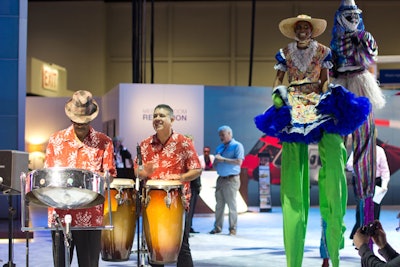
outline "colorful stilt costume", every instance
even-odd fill
[[[332,33],[331,47],[333,56],[333,83],[342,85],[358,96],[364,96],[368,97],[374,109],[382,108],[385,104],[385,100],[381,90],[378,85],[374,76],[370,73],[369,68],[375,63],[378,52],[378,47],[372,35],[365,30],[361,12],[362,12],[355,4],[354,0],[343,0],[335,15],[334,27]],[[355,189],[360,202],[360,212],[362,219],[361,224],[367,223],[373,221],[374,215],[372,198],[374,193],[374,189],[376,168],[376,145],[375,126],[372,111],[367,120],[358,128],[352,133],[354,161]]]
[[[331,85],[323,87],[324,81],[320,82],[323,73],[332,67],[330,49],[317,42],[313,38],[323,33],[326,27],[326,20],[314,19],[305,15],[300,15],[296,18],[290,18],[282,21],[278,27],[285,36],[297,40],[279,51],[276,57],[278,62],[275,66],[279,82],[274,84],[273,99],[274,105],[262,114],[255,117],[255,123],[258,129],[268,135],[278,137],[282,143],[281,178],[281,201],[283,213],[284,241],[287,263],[287,267],[298,267],[302,265],[309,207],[309,187],[308,144],[317,143],[322,164],[319,174],[319,179],[321,214],[327,225],[327,245],[332,262],[335,267],[339,266],[339,251],[343,246],[343,234],[345,229],[343,219],[346,210],[347,198],[347,189],[345,173],[346,151],[341,135],[346,135],[352,132],[364,122],[370,111],[370,103],[366,97],[357,97],[341,86]],[[303,36],[304,29],[313,29],[308,40],[298,40],[298,36]],[[286,71],[288,73],[289,87],[280,85]],[[306,21],[309,25],[302,23]]]

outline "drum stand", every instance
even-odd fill
[[[141,182],[139,178],[137,176],[136,180],[136,184],[137,198],[136,202],[137,222],[137,267],[150,267],[150,265],[145,265],[145,259],[148,251],[147,250],[147,246],[144,237],[143,222],[141,228],[140,225],[141,206],[142,196],[142,191],[143,187],[141,186]],[[143,238],[140,238],[140,234],[141,236]]]
[[[70,250],[72,238],[70,227],[72,219],[72,217],[70,214],[66,214],[64,218],[64,219],[66,226],[65,228],[63,227],[60,219],[57,213],[54,210],[53,217],[54,221],[56,222],[55,243],[55,252],[56,250],[55,257],[55,262],[58,262],[60,253],[59,247],[60,241],[60,227],[64,237],[65,257],[65,267],[70,267]]]
[[[5,185],[1,184],[0,185],[0,189],[5,188],[7,189],[2,194],[7,195],[9,207],[8,210],[8,224],[9,230],[8,235],[9,255],[9,259],[8,263],[4,264],[3,267],[13,267],[17,266],[13,263],[13,235],[13,217],[15,213],[15,210],[12,205],[12,191],[16,191],[19,195],[21,193],[20,192]]]
[[[21,215],[21,231],[50,230],[55,231],[55,254],[54,259],[57,264],[59,260],[60,236],[60,232],[62,231],[64,235],[65,259],[65,266],[70,267],[70,257],[71,259],[70,251],[72,238],[71,229],[72,216],[70,214],[66,214],[64,217],[65,228],[64,228],[60,218],[56,212],[53,213],[54,227],[31,227],[27,226],[29,219],[25,216],[27,215],[26,210],[28,206],[27,205],[31,199],[28,197],[26,188],[35,189],[34,187],[30,188],[31,184],[27,184],[27,181],[31,182],[32,177],[28,178],[26,173],[22,173],[20,177],[21,183],[21,208],[22,206]],[[75,230],[113,230],[111,211],[109,214],[110,221],[110,225],[96,227],[75,227],[74,231]],[[110,183],[109,174],[107,170],[105,173],[105,177],[100,177],[105,180],[107,191],[108,189],[108,206],[111,207],[109,189],[110,191]],[[103,191],[95,187],[87,189],[85,186],[85,189],[89,191],[94,191],[98,194],[100,193],[95,190]],[[26,266],[28,266],[29,250],[27,245]],[[47,202],[42,202],[41,204],[48,207],[53,206]],[[69,168],[72,170],[66,169],[71,173],[75,174],[73,168]],[[10,266],[15,267],[15,265],[5,265],[4,267]],[[69,175],[65,175],[64,178],[70,177]],[[95,205],[99,203],[92,204],[93,202],[88,204]],[[101,188],[103,186],[100,180]],[[27,236],[27,244],[28,244],[28,234]],[[82,171],[77,169],[75,170]]]

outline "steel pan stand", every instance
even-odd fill
[[[58,215],[55,211],[52,216],[57,224],[56,226],[57,228],[55,235],[56,257],[56,262],[58,262],[60,250],[59,252],[59,245],[60,231],[59,227],[60,227],[64,237],[65,259],[65,265],[66,267],[70,267],[70,250],[72,238],[70,227],[72,219],[72,217],[70,214],[66,214],[64,218],[65,223],[66,227],[64,228]]]
[[[140,229],[140,218],[142,205],[142,193],[143,187],[141,186],[143,181],[141,181],[139,176],[139,172],[143,170],[143,166],[141,150],[139,143],[136,148],[137,152],[138,167],[137,172],[135,187],[137,194],[136,206],[137,218],[137,267],[146,267],[151,265],[145,265],[145,255],[147,251],[147,247],[145,242],[143,226],[143,222],[142,221],[142,226]],[[142,237],[140,240],[140,233]],[[142,229],[142,231],[139,230]]]
[[[58,264],[59,254],[60,232],[62,231],[64,235],[65,259],[65,266],[70,267],[70,257],[71,259],[70,251],[72,238],[71,231],[71,224],[72,218],[70,214],[66,214],[64,217],[65,229],[57,212],[53,212],[53,220],[56,222],[50,227],[31,227],[27,226],[26,216],[25,212],[26,204],[30,202],[38,204],[47,207],[74,209],[81,206],[90,207],[104,202],[104,197],[102,197],[104,189],[104,180],[106,180],[107,188],[109,192],[109,174],[107,170],[105,173],[105,178],[98,175],[91,175],[93,173],[87,170],[71,168],[54,168],[40,169],[27,173],[21,173],[20,179],[21,181],[21,205],[22,209],[21,214],[21,231],[49,230],[55,231],[55,243],[54,247],[55,253],[55,260]],[[96,192],[96,197],[92,202],[88,202],[84,199],[80,203],[76,203],[72,206],[66,206],[67,202],[56,202],[50,198],[50,201],[47,197],[51,195],[53,188],[79,188],[82,186],[85,188],[84,194]],[[46,189],[51,188],[46,183],[42,185],[39,181],[43,179],[50,179],[45,181],[55,182],[51,178],[55,175],[58,183],[61,179],[61,183],[54,187],[49,191],[38,191],[41,189]],[[74,230],[113,230],[113,225],[93,227],[74,227]],[[72,187],[69,186],[70,178],[75,176],[81,179],[74,179]],[[90,175],[90,182],[84,183],[86,175]],[[32,192],[34,191],[42,198],[39,198]],[[110,224],[112,221],[112,216],[110,212]],[[28,265],[28,248],[27,250],[27,267]],[[108,205],[111,206],[110,199],[108,199]],[[80,196],[83,194],[80,190]],[[93,197],[92,193],[89,197]]]
[[[3,267],[14,267],[16,266],[13,262],[13,218],[15,213],[15,209],[13,207],[12,202],[12,198],[13,194],[12,191],[15,191],[14,194],[16,193],[20,194],[20,192],[10,187],[0,183],[0,189],[6,188],[4,189],[7,189],[3,191],[4,196],[5,195],[7,194],[9,208],[8,209],[8,226],[9,230],[8,235],[9,256],[9,260],[8,263],[4,264]]]
[[[8,235],[9,239],[9,259],[8,263],[4,264],[3,267],[13,267],[17,266],[13,263],[13,245],[12,241],[13,237],[13,217],[15,213],[15,210],[12,205],[12,196],[10,193],[8,196],[8,201],[9,207],[8,211],[9,219],[9,231]]]
[[[140,216],[142,212],[141,213],[142,194],[143,186],[142,188],[141,183],[143,182],[138,179],[136,180],[137,184],[139,184],[137,191],[136,211],[137,213],[137,266],[140,267],[150,267],[150,265],[146,265],[145,263],[145,259],[148,252],[146,242],[144,236],[143,221],[141,226],[140,224]]]

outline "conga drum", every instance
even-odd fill
[[[104,261],[125,261],[129,260],[135,234],[137,213],[136,215],[136,193],[134,189],[134,181],[131,179],[115,178],[110,185],[110,190],[105,192],[104,213],[104,217],[103,222],[105,226],[110,224],[109,212],[111,211],[113,230],[102,230],[101,239],[101,256]],[[111,210],[108,202],[108,193],[110,196]]]
[[[160,264],[176,263],[182,243],[184,225],[184,198],[182,195],[182,190],[183,186],[181,182],[177,181],[155,180],[148,180],[145,187],[146,192],[143,210],[143,227],[149,254],[149,263]]]

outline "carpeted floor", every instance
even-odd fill
[[[282,215],[280,207],[273,207],[271,212],[259,212],[257,208],[249,208],[249,211],[239,215],[237,236],[228,236],[227,224],[227,215],[225,219],[225,227],[222,234],[212,235],[207,233],[212,229],[214,220],[213,214],[196,214],[193,223],[193,228],[200,232],[189,238],[195,267],[201,267],[205,266],[220,267],[270,266],[275,267],[286,266],[282,234]],[[7,239],[0,239],[0,265],[8,266],[11,262],[19,266],[52,266],[51,238],[49,231],[35,231],[33,239],[27,244],[25,239],[13,239],[12,247],[13,255],[10,262],[9,257],[9,244]],[[311,207],[310,212],[308,230],[306,239],[303,266],[321,266],[322,261],[319,257],[320,229],[319,207]],[[400,233],[396,232],[399,222],[396,217],[399,211],[399,206],[384,206],[381,213],[381,221],[387,233],[388,241],[400,252]],[[360,266],[359,257],[348,236],[354,222],[354,207],[349,207],[344,221],[347,225],[345,247],[341,252],[341,267]],[[124,262],[107,262],[100,260],[100,267],[107,266],[138,266],[137,255],[137,236],[135,236],[132,252],[129,260]],[[46,221],[46,212],[36,212],[32,218],[35,223]],[[76,254],[71,265],[77,266]],[[2,228],[8,225],[3,223]]]

